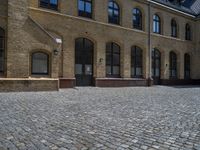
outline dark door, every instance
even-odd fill
[[[154,81],[155,86],[156,85],[159,85],[160,83],[161,69],[161,55],[159,51],[160,50],[154,49],[153,48],[152,55],[152,77]]]
[[[3,75],[4,71],[4,64],[5,62],[4,63],[5,59],[4,60],[5,52],[5,32],[1,27],[0,29],[0,76]]]
[[[77,38],[75,42],[75,72],[76,82],[76,86],[92,86],[93,84],[93,44],[90,40],[83,38]]]

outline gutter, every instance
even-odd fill
[[[165,5],[158,2],[156,2],[152,0],[146,0],[149,2],[160,6],[168,9],[182,14],[193,18],[197,18],[195,17],[197,16],[189,14],[184,12],[170,7]]]
[[[149,60],[149,66],[148,81],[148,86],[151,86],[152,84],[152,68],[151,68],[152,66],[151,62],[152,58],[151,59],[152,55],[151,57],[152,53],[151,46],[151,4],[149,1],[148,6],[148,46],[147,44],[148,48]]]

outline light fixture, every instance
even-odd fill
[[[100,58],[99,61],[101,64],[103,62],[103,58]]]
[[[55,54],[53,55],[58,55],[59,51],[56,49],[54,49],[53,53]]]

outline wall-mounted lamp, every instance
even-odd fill
[[[58,55],[59,51],[56,49],[54,49],[53,53],[55,54],[53,55]]]
[[[99,63],[102,63],[103,62],[103,58],[100,58],[99,61]]]

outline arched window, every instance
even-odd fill
[[[174,52],[170,52],[170,78],[177,78],[177,56]]]
[[[160,74],[161,66],[161,54],[159,50],[157,49],[153,49],[152,54],[152,74],[153,78],[157,78],[160,77],[161,73]]]
[[[142,52],[143,53],[142,49],[136,46],[133,46],[131,50],[131,75],[132,77],[136,77],[137,79],[137,77],[141,78],[143,75],[143,70],[142,72],[143,68],[143,56]]]
[[[92,18],[92,0],[78,0],[78,4],[79,16],[90,18]]]
[[[108,22],[114,24],[120,24],[120,9],[118,4],[113,0],[109,0],[108,9]]]
[[[137,29],[142,30],[142,11],[141,13],[140,9],[136,8],[134,9],[133,10],[133,28]]]
[[[184,75],[185,79],[190,79],[190,55],[189,54],[185,54],[184,57]]]
[[[31,58],[32,60],[32,66],[31,71],[32,69],[32,75],[49,75],[49,55],[45,53],[41,52],[37,52],[33,53]]]
[[[177,37],[177,32],[178,28],[177,30],[177,24],[175,20],[173,19],[172,18],[171,25],[171,36],[173,37]]]
[[[5,32],[1,27],[0,29],[0,73],[3,73],[4,71],[4,64],[5,62],[4,63],[5,59],[4,61],[5,53]]]
[[[54,10],[58,10],[58,0],[40,0],[40,7]]]
[[[106,76],[109,77],[120,77],[120,46],[115,43],[110,42],[112,43],[107,43],[106,46]]]
[[[189,24],[186,24],[185,29],[185,39],[187,40],[191,40],[191,28]]]
[[[160,18],[156,13],[153,17],[153,32],[156,33],[161,34],[161,19]]]

